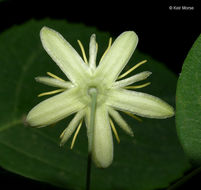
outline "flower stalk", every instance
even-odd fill
[[[90,132],[88,132],[88,151],[87,168],[86,185],[86,190],[89,190],[90,188],[91,174],[91,170],[92,150],[94,135],[94,130],[95,116],[96,106],[97,92],[96,88],[90,88],[89,90],[89,94],[91,97],[91,108],[90,112],[91,110],[90,117],[90,123],[89,128]]]
[[[90,189],[91,173],[91,168],[92,154],[92,150],[94,135],[94,128],[95,118],[96,104],[97,96],[97,92],[96,88],[90,88],[89,90],[89,94],[91,97],[91,108],[90,112],[91,110],[90,117],[90,124],[89,128],[90,132],[88,132],[88,156],[87,165],[86,186],[86,190],[88,190]]]
[[[90,117],[90,123],[88,135],[88,150],[89,154],[91,154],[93,146],[94,132],[95,115],[96,108],[97,92],[96,88],[90,88],[89,90],[89,94],[91,97],[91,107],[90,112],[91,110]]]

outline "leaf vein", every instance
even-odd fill
[[[41,158],[34,155],[35,154],[30,154],[27,152],[23,151],[23,150],[12,145],[7,143],[3,142],[0,141],[0,145],[1,144],[17,152],[17,153],[21,153],[21,154],[26,156],[34,160],[34,159],[39,161],[40,162],[41,162],[49,166],[61,171],[68,173],[69,172],[62,167],[59,167],[44,159],[41,159]]]
[[[34,62],[35,57],[40,53],[40,48],[36,48],[37,50],[38,51],[33,51],[32,55],[31,53],[30,55],[27,59],[27,60],[23,67],[22,67],[20,76],[16,86],[15,92],[15,96],[13,97],[15,97],[13,113],[13,117],[17,116],[16,115],[19,102],[19,100],[21,89],[23,82],[23,81],[25,77],[26,72],[29,68]]]
[[[11,122],[8,123],[3,126],[0,127],[0,132],[2,132],[9,129],[10,128],[18,124],[22,123],[22,119],[20,118],[21,119],[16,119]]]

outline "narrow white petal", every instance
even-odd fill
[[[132,31],[128,31],[123,33],[116,39],[107,53],[102,60],[98,67],[96,71],[96,75],[100,76],[105,82],[106,80],[108,84],[114,82],[129,60],[135,49],[137,45],[138,39],[137,35]]]
[[[109,113],[112,117],[123,130],[128,134],[132,136],[134,136],[133,133],[132,129],[130,127],[122,117],[119,113],[112,108],[110,107],[108,111],[109,111]]]
[[[98,166],[104,168],[108,167],[112,162],[113,158],[113,141],[111,129],[109,122],[109,119],[108,112],[105,106],[101,106],[103,107],[97,107],[95,117],[94,135],[92,153],[92,157],[95,162],[97,165]]]
[[[162,100],[154,96],[144,93],[133,91],[121,89],[114,89],[116,90],[111,90],[108,94],[107,104],[115,108],[120,110],[132,112],[134,114],[145,117],[152,118],[156,118],[161,119],[170,117],[174,115],[174,110],[172,107]]]
[[[43,27],[41,30],[40,35],[43,46],[47,52],[69,79],[74,83],[78,83],[82,82],[85,77],[86,73],[89,72],[88,69],[87,65],[84,63],[82,59],[72,46],[57,32],[47,27]]]
[[[96,60],[97,52],[96,37],[94,33],[92,36],[91,34],[89,49],[89,65],[93,72],[95,70],[96,66]]]
[[[118,81],[116,81],[113,85],[114,88],[124,87],[139,81],[144,80],[151,75],[151,72],[147,71],[142,72],[140,73],[125,79]]]
[[[85,110],[82,110],[78,112],[71,121],[65,130],[63,131],[60,144],[61,146],[65,144],[68,139],[69,139],[77,127],[80,121],[83,117],[85,112],[83,111]]]
[[[58,80],[50,77],[36,77],[35,79],[36,81],[46,85],[55,87],[64,88],[72,88],[73,86],[74,85],[70,82]]]
[[[95,121],[93,141],[92,154],[92,158],[95,163],[98,167],[106,168],[107,167],[112,163],[113,157],[113,141],[111,129],[109,122],[109,118],[107,109],[103,104],[100,108],[99,105],[96,110],[95,117]],[[89,134],[90,131],[89,127],[90,115],[90,110],[88,110],[85,121],[87,126],[87,130]]]
[[[84,108],[84,104],[79,101],[80,96],[77,88],[73,88],[47,99],[43,101],[37,105],[28,113],[27,118],[27,122],[32,126],[38,127],[45,126],[49,125],[58,121]]]

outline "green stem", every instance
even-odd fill
[[[86,190],[90,190],[90,186],[91,176],[91,155],[89,152],[88,157],[87,164],[87,168],[86,183]]]
[[[201,167],[197,168],[192,171],[188,174],[184,176],[174,184],[168,187],[167,190],[175,190],[176,189],[190,179],[194,176],[201,172]]]
[[[88,156],[87,167],[86,184],[86,190],[90,190],[91,173],[91,158],[93,142],[94,132],[95,115],[96,105],[97,96],[97,92],[96,88],[92,88],[90,89],[89,90],[89,94],[91,97],[91,108],[90,119],[88,138],[89,143],[88,150]]]

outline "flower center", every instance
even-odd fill
[[[91,94],[93,94],[93,92],[96,92],[97,96],[97,105],[99,105],[105,102],[106,96],[108,89],[106,85],[102,82],[102,80],[95,77],[90,77],[89,75],[88,80],[84,81],[83,82],[79,87],[79,93],[81,96],[80,101],[81,101],[86,105],[90,106],[91,100]]]
[[[97,93],[98,95],[98,91],[96,87],[92,86],[93,87],[89,87],[88,90],[88,94],[91,95],[94,93]]]

